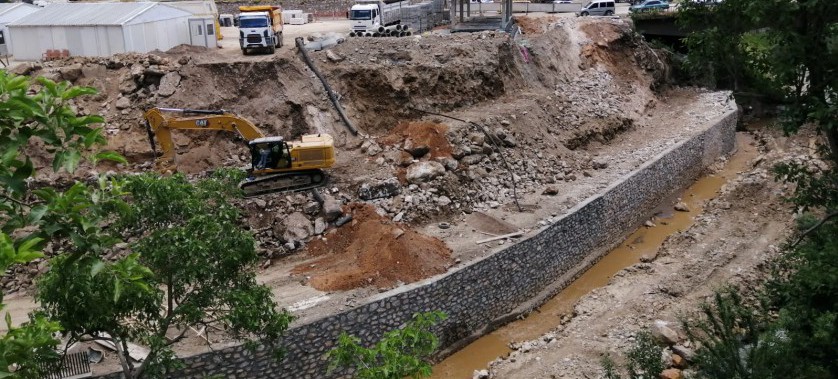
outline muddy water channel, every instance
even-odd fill
[[[640,257],[644,255],[654,255],[668,236],[687,229],[693,224],[695,216],[703,211],[702,206],[706,201],[715,197],[722,186],[744,169],[757,154],[751,136],[741,133],[737,133],[737,150],[721,171],[701,178],[679,195],[688,206],[690,212],[673,212],[673,205],[676,199],[668,199],[661,204],[654,217],[655,227],[641,227],[627,237],[623,243],[611,251],[576,280],[538,309],[525,318],[511,323],[477,340],[441,362],[434,367],[432,379],[465,379],[472,378],[474,370],[484,369],[489,362],[510,352],[509,344],[514,341],[523,341],[535,339],[558,326],[563,315],[571,313],[574,305],[578,299],[592,290],[606,285],[612,276],[624,268],[640,262]]]

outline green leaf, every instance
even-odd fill
[[[105,267],[105,262],[101,261],[96,261],[93,265],[90,273],[91,277],[94,277],[100,273]]]
[[[53,158],[52,168],[54,172],[58,172],[65,164],[67,152],[63,151],[58,151]]]
[[[116,303],[119,299],[121,295],[122,289],[122,285],[119,279],[114,281],[114,285],[113,302],[115,302]]]
[[[49,208],[47,205],[40,204],[32,207],[28,216],[29,223],[32,224],[38,223],[43,217],[45,215]]]
[[[92,95],[98,93],[97,89],[90,87],[71,87],[61,95],[62,99],[67,100],[75,98],[84,95]]]
[[[63,166],[67,172],[72,173],[76,170],[81,158],[81,153],[75,150],[67,151],[66,158],[64,162]]]
[[[124,164],[128,162],[122,155],[116,152],[112,151],[105,151],[97,153],[94,157],[94,162],[98,162],[103,160],[112,161],[118,163],[122,163]]]

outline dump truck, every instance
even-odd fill
[[[239,6],[240,13],[239,18],[240,46],[243,54],[247,55],[251,49],[256,49],[266,51],[273,54],[277,48],[283,46],[283,31],[282,12],[280,7],[276,6]]]
[[[383,36],[385,33],[389,35],[391,31],[407,32],[407,29],[400,25],[402,16],[402,7],[410,4],[410,0],[356,0],[355,4],[349,9],[349,16],[351,27],[350,36]]]

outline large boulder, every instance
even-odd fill
[[[115,103],[115,107],[119,110],[126,109],[130,107],[131,107],[131,100],[126,97],[119,97]]]
[[[275,230],[275,235],[281,234],[283,240],[288,241],[304,241],[314,234],[314,229],[308,218],[302,212],[294,212],[286,217],[280,224],[278,230]],[[278,231],[282,233],[277,233]]]
[[[323,195],[323,200],[322,210],[324,217],[326,221],[333,221],[340,217],[343,213],[340,202],[330,195]]]
[[[679,338],[677,332],[668,327],[666,322],[661,320],[655,320],[655,321],[651,329],[651,333],[653,337],[660,343],[669,346],[673,345],[677,343]]]
[[[445,167],[438,162],[430,161],[421,161],[423,162],[418,162],[411,165],[407,168],[406,179],[411,183],[420,183],[432,181],[435,178],[445,173]]]
[[[397,195],[401,192],[401,185],[397,178],[393,177],[382,181],[367,182],[363,183],[359,189],[359,197],[363,200],[371,200],[379,198],[388,198]]]
[[[181,80],[181,76],[176,72],[169,72],[162,77],[160,81],[159,87],[157,93],[161,96],[168,97],[175,93],[178,86]]]
[[[83,76],[82,67],[81,63],[75,63],[70,65],[61,67],[58,70],[62,79],[73,83],[77,80]]]

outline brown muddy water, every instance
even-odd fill
[[[559,293],[525,318],[508,324],[482,337],[434,366],[432,379],[471,379],[475,370],[485,369],[489,362],[510,352],[509,344],[514,341],[523,341],[535,339],[557,327],[563,315],[571,313],[574,305],[582,296],[597,288],[606,285],[612,276],[624,268],[638,263],[643,255],[654,255],[668,236],[687,229],[693,224],[695,216],[703,211],[702,204],[716,196],[723,185],[746,168],[748,164],[757,154],[752,136],[742,133],[737,133],[737,150],[730,158],[722,170],[699,179],[679,195],[681,200],[688,205],[689,212],[673,212],[674,199],[665,200],[658,209],[653,220],[655,227],[642,226],[626,238],[622,244],[612,250],[582,275]]]

